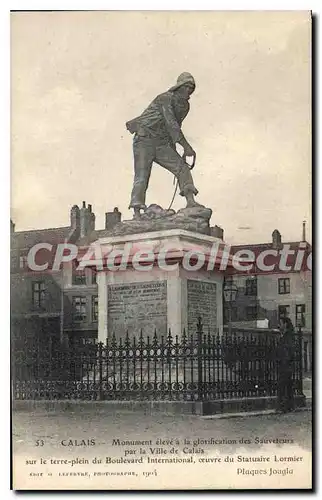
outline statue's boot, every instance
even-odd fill
[[[193,194],[192,193],[188,193],[186,196],[187,203],[186,208],[192,208],[196,207],[205,208],[204,205],[201,204],[196,201]]]
[[[147,207],[145,206],[147,205],[139,205],[141,206],[134,207],[134,212],[133,219],[137,220],[141,219],[141,212],[139,211],[143,210],[145,211]]]

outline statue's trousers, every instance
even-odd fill
[[[134,180],[130,204],[129,208],[144,208],[146,195],[153,161],[166,169],[177,177],[181,195],[185,197],[189,191],[196,195],[198,192],[194,185],[191,173],[189,166],[174,148],[172,144],[164,140],[135,135],[133,142],[134,162]]]

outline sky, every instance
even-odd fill
[[[69,225],[69,208],[84,201],[93,205],[97,230],[104,227],[104,214],[117,206],[126,220],[133,217],[128,207],[133,178],[132,135],[125,129],[125,122],[139,115],[156,96],[174,85],[179,74],[184,71],[192,73],[196,81],[196,90],[191,97],[189,114],[183,124],[183,132],[198,154],[193,176],[199,192],[198,201],[213,210],[211,224],[224,228],[226,242],[240,244],[270,241],[272,230],[278,228],[284,241],[301,240],[303,219],[307,221],[307,240],[311,241],[311,78],[310,70],[311,25],[309,12],[304,11],[120,12],[75,12],[11,12],[11,216],[18,230],[34,229]],[[146,203],[156,203],[167,209],[174,193],[173,175],[154,163]],[[183,208],[185,200],[177,194],[173,208]]]

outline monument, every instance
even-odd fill
[[[142,114],[126,123],[127,129],[133,134],[134,178],[129,208],[134,208],[134,217],[132,221],[126,221],[116,226],[113,231],[113,235],[129,234],[168,229],[180,228],[205,234],[209,234],[209,221],[213,211],[198,203],[195,199],[198,191],[194,184],[191,172],[196,162],[196,153],[186,139],[181,129],[181,125],[190,108],[189,99],[195,88],[195,82],[193,77],[190,73],[184,72],[178,77],[176,85],[172,86],[169,90],[157,96]],[[178,188],[180,195],[186,198],[186,207],[181,209],[177,213],[171,208],[174,197],[168,208],[164,209],[157,204],[153,204],[147,207],[145,201],[153,162],[157,163],[175,176],[176,180],[175,195]],[[183,147],[183,157],[176,151],[176,143]],[[191,165],[186,161],[189,157],[193,158]]]
[[[220,251],[210,266],[209,261],[213,247],[223,242],[210,234],[210,221],[212,210],[198,203],[195,198],[198,193],[191,172],[196,162],[196,153],[184,136],[181,126],[190,109],[189,100],[196,86],[193,76],[185,71],[178,78],[176,84],[155,98],[142,114],[126,123],[127,130],[133,135],[134,179],[129,208],[133,209],[133,219],[117,223],[108,231],[108,236],[97,241],[101,247],[109,248],[110,252],[121,255],[131,246],[125,268],[111,272],[108,268],[97,272],[99,296],[99,326],[98,340],[103,342],[113,334],[118,338],[125,336],[127,331],[130,335],[154,335],[166,335],[170,329],[173,335],[182,335],[183,331],[194,334],[199,315],[207,332],[222,332],[222,294],[223,274],[219,269]],[[180,195],[186,199],[186,206],[176,213],[171,207],[163,208],[155,203],[147,207],[145,202],[153,161],[166,169],[176,177],[175,197],[178,187]],[[189,259],[202,259],[201,265],[193,266]],[[178,143],[183,149],[182,157],[175,149]]]
[[[212,211],[195,200],[197,194],[187,157],[193,157],[192,167],[195,163],[196,153],[185,139],[181,129],[181,124],[189,109],[189,98],[195,87],[194,78],[188,73],[184,73],[177,79],[177,84],[158,96],[139,117],[127,123],[127,128],[133,133],[134,177],[130,206],[134,210],[133,219],[121,222],[118,209],[108,215],[115,223],[110,225],[105,236],[95,243],[101,254],[100,266],[97,273],[98,293],[98,360],[84,376],[82,383],[97,385],[97,372],[101,380],[100,389],[106,398],[147,400],[167,404],[183,402],[179,410],[202,414],[210,414],[223,411],[224,405],[230,411],[251,408],[265,408],[274,403],[271,397],[267,398],[267,360],[263,358],[262,344],[254,338],[247,344],[252,355],[246,356],[243,346],[247,340],[223,335],[223,291],[224,271],[231,265],[230,256],[220,238],[214,236],[209,223]],[[170,208],[164,209],[155,203],[146,207],[145,200],[153,161],[158,163],[175,175],[181,196],[186,199],[186,207],[176,212]],[[176,150],[177,142],[184,148],[182,158]],[[256,368],[251,357],[255,356]],[[246,393],[247,398],[238,396]]]

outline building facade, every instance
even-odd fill
[[[68,243],[87,248],[90,243],[105,235],[107,231],[121,219],[121,215],[116,207],[113,212],[107,212],[105,218],[106,222],[104,230],[95,230],[95,216],[90,205],[83,202],[81,209],[75,204],[71,209],[69,226],[39,230],[21,231],[15,231],[15,226],[11,221],[11,339],[15,349],[32,349],[36,342],[39,349],[46,348],[49,344],[55,349],[67,344],[72,345],[82,342],[92,342],[97,338],[98,322],[98,302],[96,277],[92,270],[86,269],[82,272],[76,271],[75,264],[68,262],[55,271],[51,259],[59,245]],[[53,250],[50,254],[44,249],[37,251],[37,257],[35,261],[38,267],[37,271],[32,271],[28,262],[28,256],[32,248],[36,248],[44,243],[51,245]],[[48,260],[49,268],[42,271],[39,267]]]
[[[242,329],[278,329],[280,318],[286,316],[290,318],[296,331],[301,331],[303,335],[303,349],[304,371],[311,371],[312,362],[312,272],[307,263],[312,250],[310,245],[305,241],[305,230],[301,241],[283,243],[280,233],[276,229],[272,235],[271,243],[236,246],[231,247],[231,253],[235,255],[246,249],[255,256],[255,262],[252,269],[244,272],[233,268],[225,278],[225,285],[229,287],[233,285],[237,288],[236,299],[232,302],[224,302],[224,323],[231,328]],[[274,270],[263,272],[256,264],[260,255],[268,255],[267,265],[278,264],[280,255],[285,246],[289,252],[285,265],[290,269],[282,270],[276,265]],[[278,260],[268,256],[272,250],[276,250],[278,254]],[[299,266],[299,256],[302,260]]]
[[[245,250],[252,253],[255,258],[253,267],[244,272],[240,269],[236,270],[233,266],[230,273],[226,277],[225,282],[234,284],[237,288],[236,300],[230,304],[224,304],[224,317],[227,323],[230,319],[233,326],[240,327],[256,328],[261,327],[278,328],[279,320],[282,316],[288,316],[295,327],[301,327],[303,332],[311,332],[312,328],[312,272],[307,264],[307,260],[312,251],[311,247],[306,241],[290,242],[283,243],[280,233],[276,229],[272,235],[272,242],[263,244],[238,245],[230,247],[233,255],[241,254]],[[266,272],[259,268],[257,264],[259,256],[267,254],[268,259],[265,263],[267,267],[276,267]],[[284,266],[280,265],[280,254],[285,246],[289,252]],[[269,255],[271,250],[276,250],[277,258]],[[302,255],[297,256],[300,250]]]

